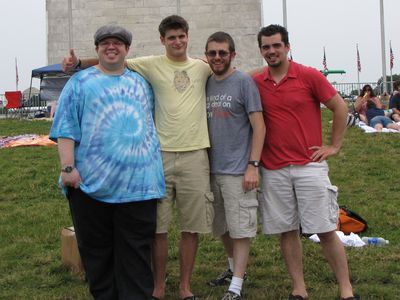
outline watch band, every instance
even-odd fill
[[[79,69],[81,67],[81,63],[82,63],[81,59],[78,59],[78,63],[75,65],[74,69]]]
[[[251,160],[247,163],[254,166],[255,167],[259,167],[259,161],[253,160]]]
[[[67,173],[71,173],[74,169],[75,167],[72,165],[68,165],[64,166],[61,170],[61,172]]]

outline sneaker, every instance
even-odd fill
[[[240,300],[242,299],[241,296],[231,291],[227,291],[224,295],[222,299],[220,300]]]
[[[209,281],[208,284],[209,285],[213,287],[219,286],[227,284],[231,281],[233,274],[233,273],[228,267],[228,269],[224,271],[216,277],[216,278]]]
[[[209,281],[208,284],[209,285],[213,287],[224,285],[230,283],[233,276],[233,272],[228,268],[228,269],[224,271],[216,277],[216,278]],[[247,278],[247,273],[245,273],[244,276],[243,280],[245,281]]]

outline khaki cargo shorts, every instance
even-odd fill
[[[246,193],[243,189],[243,176],[223,175],[211,175],[211,188],[214,194],[214,203],[215,217],[213,225],[213,234],[216,236],[220,236],[229,231],[230,237],[234,239],[255,237],[257,232],[257,209],[258,207],[257,192],[256,188]]]
[[[262,179],[262,198],[260,201],[260,208],[262,216],[263,228],[263,232],[267,234],[276,234],[294,230],[298,230],[300,225],[303,233],[311,234],[328,232],[336,230],[339,210],[337,202],[337,187],[331,184],[328,174],[329,169],[326,160],[320,163],[316,162],[309,163],[305,165],[292,165],[276,170],[269,170],[261,167]]]
[[[173,210],[175,205],[177,210],[178,225],[181,232],[202,233],[210,233],[212,228],[212,224],[214,217],[213,203],[214,199],[213,195],[210,189],[210,182],[208,154],[206,148],[201,150],[178,152],[170,152],[162,151],[163,163],[167,192],[167,196],[158,202],[157,211],[157,233],[167,233],[173,218]]]

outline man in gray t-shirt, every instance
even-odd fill
[[[206,50],[206,55],[208,62],[214,73],[207,82],[207,114],[211,147],[209,151],[211,175],[211,186],[214,196],[215,219],[213,225],[213,234],[221,237],[228,256],[229,268],[216,278],[208,282],[212,286],[220,285],[231,279],[230,287],[222,299],[241,299],[241,290],[246,270],[250,247],[250,239],[256,235],[257,227],[257,211],[258,203],[256,195],[256,190],[259,180],[258,166],[265,137],[265,130],[259,93],[251,77],[244,73],[233,68],[231,63],[236,54],[233,40],[229,34],[222,32],[216,32],[207,39]]]

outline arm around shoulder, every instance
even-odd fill
[[[100,61],[96,58],[89,58],[87,59],[81,59],[81,64],[80,69],[85,69],[98,64],[99,62]]]
[[[253,69],[247,72],[247,74],[248,74],[252,77],[253,77],[258,74],[262,73],[265,69],[267,67],[259,67],[255,69]]]
[[[74,49],[70,49],[70,51],[68,55],[64,57],[64,58],[61,65],[63,71],[68,73],[77,69],[85,69],[94,65],[97,65],[99,61],[98,60],[97,58],[81,59],[79,59],[76,55],[74,51]]]

